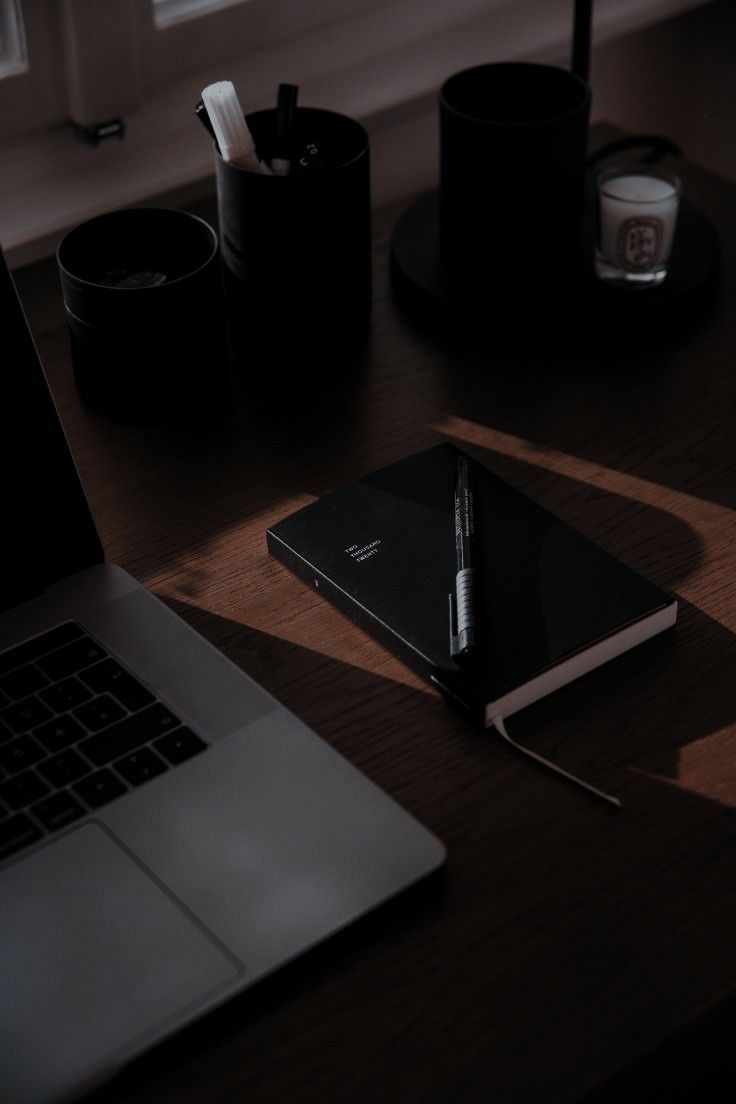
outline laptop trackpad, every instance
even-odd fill
[[[39,1099],[79,1085],[117,1065],[134,1042],[139,1045],[153,1039],[168,1021],[176,1021],[238,975],[240,968],[117,841],[105,827],[91,822],[7,868],[0,876],[0,977],[4,986],[0,1010],[0,1082],[5,1100],[16,1102]]]

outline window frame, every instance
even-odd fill
[[[13,139],[33,131],[58,125],[66,118],[66,92],[63,54],[59,48],[60,24],[55,0],[22,0],[19,6],[27,63],[21,68],[0,77],[0,140]]]
[[[8,21],[13,31],[7,36],[12,39],[14,44],[13,59],[0,62],[0,79],[25,72],[28,68],[24,21],[20,8],[20,0],[0,0],[1,7],[3,12],[3,25]],[[3,55],[8,51],[3,50]]]

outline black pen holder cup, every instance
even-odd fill
[[[514,310],[553,303],[574,278],[581,260],[581,238],[590,96],[589,86],[572,72],[545,65],[513,62],[482,65],[456,73],[445,82],[440,91],[440,201],[439,244],[442,273],[449,294],[480,303],[492,293],[495,316],[500,308]]]
[[[289,377],[295,382],[340,364],[367,334],[371,308],[371,222],[368,136],[361,124],[345,116],[321,109],[298,108],[294,116],[289,175],[268,175],[225,162],[215,149],[219,220],[233,370],[255,384],[270,385]],[[260,156],[268,160],[277,153],[277,113],[271,108],[245,116]]]
[[[160,208],[134,208],[115,211],[92,219],[72,229],[60,243],[57,255],[77,388],[86,401],[109,412],[144,418],[185,412],[199,414],[220,404],[228,392],[227,351],[221,275],[216,232],[203,220],[185,212]]]

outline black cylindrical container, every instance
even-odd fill
[[[453,75],[444,83],[439,96],[441,165],[440,208],[440,254],[444,277],[453,291],[480,299],[491,291],[505,303],[519,305],[525,293],[541,289],[554,296],[573,276],[580,259],[580,242],[590,96],[589,85],[570,72],[545,65],[526,63],[498,63],[478,66]]]
[[[227,392],[227,355],[217,235],[205,221],[185,212],[159,208],[133,208],[111,212],[88,221],[71,230],[59,245],[57,257],[68,323],[76,384],[85,399],[109,411],[143,416],[185,410],[199,411],[218,403]]]
[[[333,112],[311,108],[296,109],[290,151],[291,172],[286,176],[266,175],[226,163],[215,150],[221,246],[225,272],[228,318],[234,367],[254,379],[298,377],[343,359],[366,334],[371,308],[371,229],[368,137],[363,127],[352,119]],[[270,109],[246,115],[260,157],[268,160],[277,152],[277,111]]]

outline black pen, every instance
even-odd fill
[[[194,113],[210,135],[217,146],[217,138],[204,102],[200,98],[194,109]]]
[[[477,589],[476,545],[475,532],[474,498],[470,480],[468,458],[462,455],[457,461],[457,479],[454,497],[454,520],[456,559],[455,593],[450,595],[451,626],[450,630],[451,652],[454,658],[470,658],[476,651],[478,629],[476,617]]]
[[[293,133],[299,86],[283,83],[278,86],[277,109],[277,125],[276,152],[271,161],[271,167],[276,175],[288,175],[291,169],[291,164],[293,156]]]

